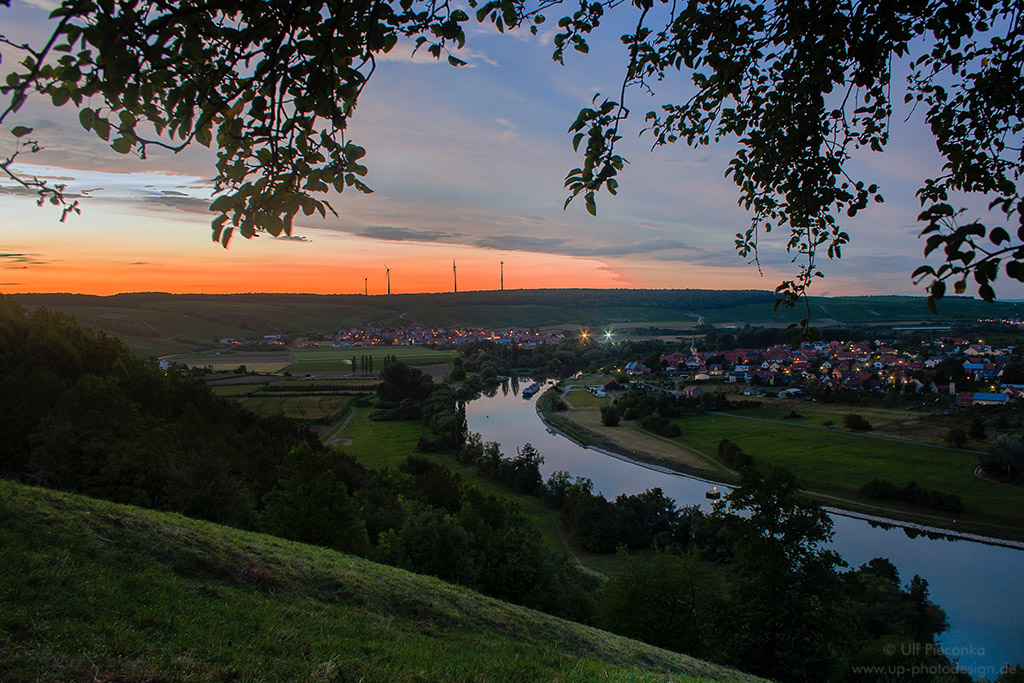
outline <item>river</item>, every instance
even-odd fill
[[[897,527],[885,528],[837,513],[831,515],[834,525],[833,546],[852,568],[879,556],[887,557],[898,567],[904,584],[917,574],[929,581],[930,597],[946,611],[951,628],[940,637],[941,648],[974,676],[994,679],[1004,665],[1024,662],[1024,550],[969,541],[930,537]],[[500,442],[504,454],[511,455],[525,443],[531,443],[545,459],[541,470],[545,479],[556,470],[566,470],[573,476],[584,476],[594,481],[594,488],[611,500],[620,493],[633,494],[658,486],[679,505],[700,504],[705,511],[710,509],[704,493],[711,487],[708,482],[587,449],[549,430],[537,415],[533,399],[525,400],[507,384],[492,396],[484,396],[467,404],[467,418],[470,431],[480,433],[484,441]],[[520,380],[524,388],[530,380]]]

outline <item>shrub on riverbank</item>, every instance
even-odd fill
[[[946,512],[960,512],[964,509],[962,501],[959,496],[934,490],[921,488],[916,481],[910,481],[902,487],[898,487],[890,481],[874,478],[861,488],[861,493],[869,498],[879,500],[890,500],[918,505]]]
[[[748,467],[752,467],[754,464],[752,456],[742,451],[739,446],[728,439],[724,439],[718,443],[718,457],[725,465],[733,469],[738,470]]]
[[[673,438],[681,436],[681,431],[678,425],[658,414],[644,416],[640,420],[640,425],[643,429],[668,438]]]
[[[870,431],[873,429],[870,423],[865,418],[858,414],[854,414],[850,413],[844,419],[844,425],[849,429],[853,431]]]

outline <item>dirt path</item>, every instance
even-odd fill
[[[733,471],[722,466],[703,452],[642,430],[635,426],[621,422],[614,428],[605,427],[601,422],[600,407],[576,408],[558,415],[558,418],[565,419],[586,431],[604,437],[626,454],[630,454],[640,459],[677,465],[689,470],[700,470],[709,476],[736,475]]]
[[[324,444],[330,446],[347,446],[353,443],[352,439],[338,436],[348,425],[355,416],[357,412],[356,408],[352,407],[348,414],[340,424],[323,437]]]

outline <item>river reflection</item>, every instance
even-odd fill
[[[917,573],[929,582],[931,597],[947,612],[951,628],[941,637],[942,647],[977,677],[995,678],[1001,666],[1024,661],[1024,551],[963,540],[935,539],[922,535],[912,538],[903,529],[875,527],[863,520],[833,514],[835,533],[833,545],[850,566],[857,566],[877,556],[888,557],[898,568],[905,584]],[[711,508],[704,495],[710,486],[707,482],[618,459],[581,446],[549,430],[537,416],[533,399],[523,400],[515,385],[506,384],[490,396],[484,396],[466,405],[469,430],[480,433],[484,440],[500,443],[505,454],[512,454],[525,443],[531,443],[545,458],[541,471],[545,479],[556,470],[566,470],[573,476],[586,476],[594,482],[594,488],[610,499],[621,493],[634,494],[658,486],[679,505],[698,505],[707,512]]]

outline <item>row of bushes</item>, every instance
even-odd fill
[[[665,417],[658,414],[652,414],[640,418],[639,422],[642,428],[646,430],[665,437],[672,438],[681,436],[681,430],[678,425],[672,422]]]
[[[874,478],[861,488],[861,493],[869,498],[879,500],[890,500],[918,505],[942,511],[953,512],[961,512],[963,508],[962,500],[955,494],[949,494],[934,490],[921,488],[916,481],[910,481],[902,487],[898,487],[890,481]]]

